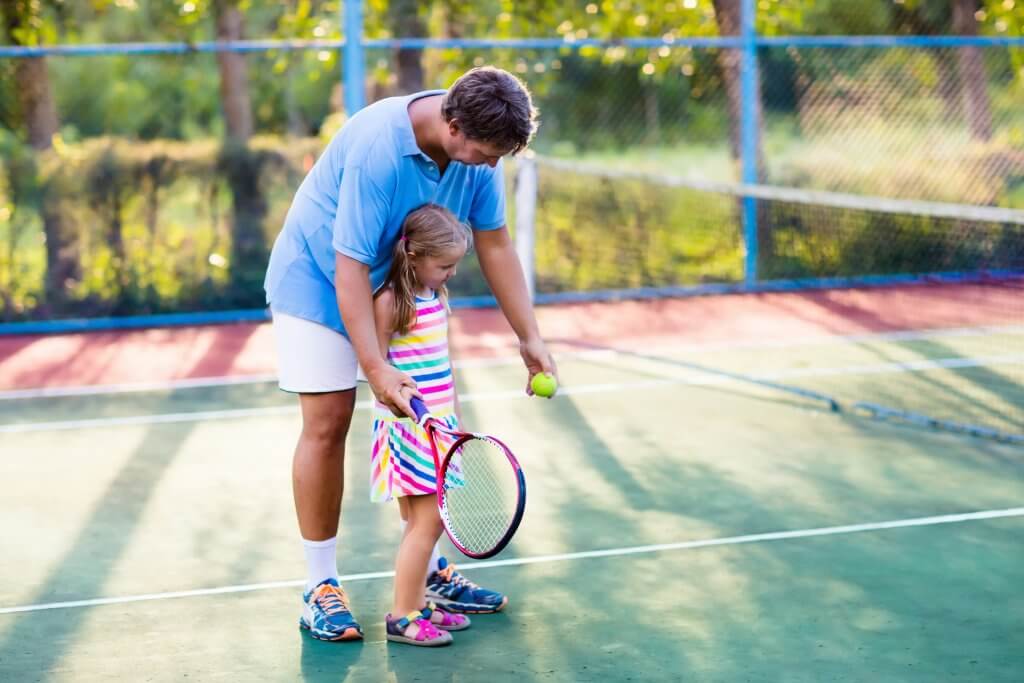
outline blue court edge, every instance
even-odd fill
[[[907,285],[993,283],[1024,279],[1024,270],[994,270],[973,272],[945,272],[916,275],[907,274],[821,278],[767,280],[751,284],[730,283],[567,292],[539,294],[535,297],[536,304],[583,303],[770,292],[789,292],[841,288],[865,288]],[[198,313],[182,313],[101,318],[34,321],[0,323],[0,336],[47,334],[147,328],[270,321],[268,309],[239,309]],[[489,295],[452,298],[452,309],[497,307],[496,299]]]

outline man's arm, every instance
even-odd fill
[[[375,324],[371,289],[369,281],[369,266],[336,251],[335,289],[345,295],[337,297],[339,310],[359,362],[376,397],[397,415],[415,417],[409,404],[409,395],[419,395],[412,379],[389,364],[382,353]]]
[[[541,337],[524,278],[522,268],[506,226],[494,230],[474,231],[474,244],[483,273],[503,313],[519,340],[520,351],[529,373],[527,380],[527,393],[533,393],[529,386],[529,379],[538,372],[548,372],[557,375],[556,366]]]

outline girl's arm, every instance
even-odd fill
[[[394,294],[390,288],[385,288],[374,297],[373,304],[374,320],[378,347],[383,358],[387,360],[390,339],[394,331],[395,311]]]

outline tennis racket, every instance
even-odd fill
[[[452,430],[431,415],[421,398],[413,397],[410,402],[419,424],[430,438],[437,475],[437,500],[441,519],[448,536],[461,553],[476,560],[494,556],[508,544],[520,524],[525,509],[526,493],[525,478],[516,458],[505,444],[492,436]]]

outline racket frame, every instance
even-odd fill
[[[417,416],[417,423],[429,434],[436,473],[436,494],[439,513],[446,533],[453,544],[461,553],[473,559],[486,559],[494,556],[503,550],[517,531],[525,512],[526,498],[525,476],[516,457],[505,443],[491,435],[452,430],[431,415],[425,404],[415,396],[410,403]],[[493,548],[482,552],[472,551],[464,546],[452,529],[447,512],[445,485],[449,465],[454,455],[463,444],[474,439],[482,439],[490,441],[499,446],[516,476],[517,484],[517,501],[516,508],[507,529]],[[452,438],[453,442],[442,458],[439,450],[437,433],[442,433]]]

